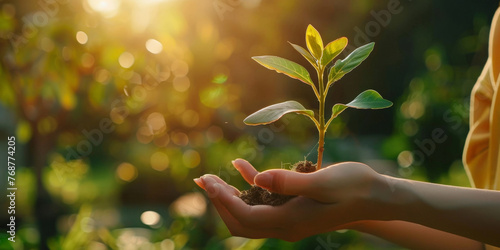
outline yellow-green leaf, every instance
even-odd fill
[[[345,37],[341,37],[327,44],[323,52],[323,55],[321,60],[321,64],[324,66],[328,65],[330,62],[344,50],[348,43],[348,39]]]
[[[314,85],[311,79],[308,71],[302,66],[292,61],[282,58],[275,56],[257,56],[252,58],[260,64],[269,69],[277,71],[277,72],[285,74],[292,78],[300,80],[309,85]]]
[[[310,24],[307,28],[306,33],[306,41],[307,47],[314,58],[319,61],[321,59],[323,52],[323,43],[320,35],[318,31],[311,25]]]
[[[297,51],[308,61],[315,67],[317,66],[316,60],[314,58],[306,49],[300,46],[289,42],[296,51]]]
[[[332,109],[332,115],[330,119],[333,119],[346,109],[350,107],[350,108],[363,109],[380,109],[387,108],[393,105],[391,101],[384,99],[377,91],[373,90],[366,90],[360,94],[352,101],[347,104],[335,104]]]
[[[261,109],[250,115],[244,119],[244,123],[248,125],[262,125],[271,123],[277,120],[287,113],[296,113],[308,116],[311,118],[314,117],[314,112],[310,110],[307,110],[304,106],[299,103],[295,101],[287,101],[281,103],[275,104]]]

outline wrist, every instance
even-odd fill
[[[385,175],[378,174],[370,194],[370,198],[371,208],[373,212],[373,216],[366,219],[377,220],[405,220],[411,212],[412,206],[415,202],[415,197],[411,190],[411,185],[410,181]]]

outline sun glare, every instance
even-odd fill
[[[120,0],[87,0],[88,3],[90,7],[93,11],[99,12],[106,17],[112,17],[116,15],[118,13],[121,2]]]
[[[175,0],[131,0],[134,2],[138,4],[158,4],[164,2],[170,2]]]

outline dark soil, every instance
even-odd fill
[[[283,195],[275,193],[270,192],[258,186],[252,185],[251,189],[242,191],[239,197],[246,203],[249,205],[266,205],[277,206],[281,205],[285,203],[296,196]],[[309,161],[299,161],[292,167],[292,171],[295,171],[303,173],[308,173],[316,171],[316,165]]]

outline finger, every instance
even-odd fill
[[[254,184],[254,178],[259,172],[247,161],[243,159],[237,159],[233,161],[232,160],[233,165],[240,173],[247,182],[248,183],[252,185]]]
[[[240,236],[250,238],[284,238],[283,232],[279,229],[275,228],[270,228],[266,229],[262,228],[254,228],[242,225],[238,219],[233,216],[233,215],[226,207],[228,204],[225,202],[234,202],[226,197],[231,195],[227,191],[229,190],[210,176],[204,176],[203,180],[207,189],[208,196],[217,210],[222,219],[230,231],[232,235],[236,236]],[[236,209],[243,210],[250,206],[243,202],[243,204],[239,203],[231,204],[231,206],[240,206]],[[221,199],[222,196],[225,199]]]
[[[223,190],[226,188],[214,180],[209,181],[210,177],[206,178],[202,177],[209,199],[210,199],[216,208],[219,214],[224,222],[229,228],[237,226],[239,223],[234,218],[221,203],[218,198],[218,195],[229,190]]]
[[[317,182],[314,181],[314,175],[310,174],[300,173],[288,170],[278,169],[270,170],[260,173],[255,176],[255,184],[272,192],[289,195],[301,195],[309,197],[314,197],[317,190],[315,190]]]
[[[218,212],[231,234],[231,235],[236,236],[250,238],[254,239],[263,238],[278,238],[282,239],[286,234],[281,229],[275,228],[259,228],[244,226],[229,212],[219,199],[213,198],[211,200]]]
[[[283,206],[275,207],[267,205],[258,205],[250,206],[248,205],[238,197],[225,195],[221,195],[219,198],[229,212],[240,222],[242,226],[250,228],[265,229],[278,228],[282,228],[287,223],[290,218],[290,214],[294,211],[283,209]]]
[[[226,191],[226,192],[212,188],[211,186],[220,185],[215,179],[210,176],[202,176],[203,179],[207,188],[207,192],[210,198],[216,198],[223,204],[230,214],[244,226],[246,227],[265,228],[275,228],[280,226],[288,220],[288,213],[279,207],[275,207],[264,205],[250,206],[238,197]]]
[[[240,192],[238,189],[233,186],[228,184],[219,177],[215,175],[209,174],[205,174],[207,175],[202,176],[201,180],[203,181],[204,177],[208,177],[212,178],[218,183],[224,186],[230,193],[234,195],[239,196]]]

